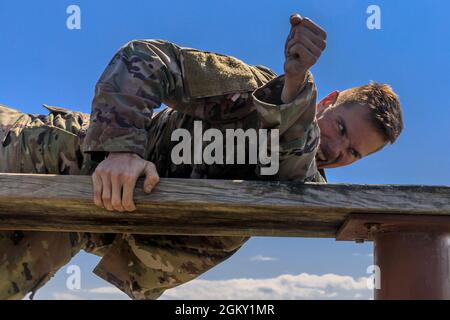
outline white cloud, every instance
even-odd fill
[[[250,261],[263,261],[261,262],[270,261],[275,261],[279,259],[277,258],[266,256],[261,255],[257,255],[252,257],[251,256]]]
[[[68,292],[56,292],[52,293],[50,297],[44,297],[41,299],[48,300],[46,299],[57,300],[109,300],[113,299],[114,300],[122,299],[129,300],[128,296],[122,292],[118,289],[112,286],[110,287],[104,286],[106,287],[101,287],[89,289],[77,290],[76,294]]]
[[[54,300],[82,300],[83,298],[77,295],[69,293],[65,293],[57,292],[55,294],[54,292],[52,296]]]
[[[247,278],[224,280],[195,280],[186,284],[167,291],[161,299],[271,299],[279,300],[284,299],[362,299],[370,299],[372,296],[372,291],[367,288],[367,278],[363,277],[358,279],[352,277],[333,274],[317,275],[303,273],[298,275],[293,275],[285,274],[274,278],[260,279],[247,279]]]
[[[102,287],[94,288],[86,290],[86,291],[90,293],[107,294],[122,294],[124,293],[117,288],[115,287],[110,286],[112,287]]]
[[[373,253],[354,253],[351,255],[355,256],[360,257],[358,256],[368,257],[372,257],[374,256]]]
[[[318,275],[302,273],[297,275],[285,274],[276,277],[259,279],[253,278],[240,278],[224,280],[195,280],[181,286],[166,291],[161,298],[165,300],[188,299],[223,299],[227,300],[236,299],[253,299],[258,300],[263,299],[286,300],[293,299],[297,300],[308,299],[371,299],[373,295],[371,290],[367,288],[367,277],[355,278],[349,276],[333,274]],[[126,295],[113,286],[105,286],[72,292],[60,292],[52,293],[50,299],[63,300],[74,300],[87,299],[91,300],[104,299],[129,299]]]

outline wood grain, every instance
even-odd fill
[[[189,235],[266,236],[309,237],[335,237],[336,233],[349,214],[368,213],[414,215],[450,215],[450,187],[442,186],[348,185],[303,184],[292,182],[232,181],[225,180],[163,179],[151,196],[142,192],[142,180],[138,184],[135,196],[138,211],[131,213],[110,212],[95,207],[92,200],[91,178],[87,176],[73,176],[0,174],[0,230],[65,231]]]

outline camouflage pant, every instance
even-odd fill
[[[48,232],[8,231],[0,233],[0,299],[21,299],[30,292],[35,292],[45,284],[59,269],[70,261],[73,256],[81,250],[96,254],[103,258],[93,272],[114,285],[134,299],[156,299],[166,290],[191,280],[233,255],[248,239],[244,237],[170,236],[154,236],[123,234],[115,235],[107,234]],[[66,174],[74,175],[91,173],[97,164],[81,152],[81,147],[86,130],[89,124],[89,119],[87,115],[58,108],[48,107],[50,114],[45,116],[37,116],[26,114],[0,105],[0,173]],[[168,121],[167,117],[155,117],[154,121]],[[165,126],[160,123],[155,123],[156,129]],[[166,127],[174,127],[169,123]]]

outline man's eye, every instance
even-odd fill
[[[353,157],[358,158],[358,152],[355,151],[357,150],[351,149],[350,148],[350,152]]]
[[[345,135],[345,128],[342,123],[338,123],[338,125],[339,131],[341,135]]]

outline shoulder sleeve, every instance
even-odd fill
[[[217,108],[227,108],[234,111],[235,94],[249,94],[274,76],[267,68],[250,66],[236,58],[215,53],[180,47],[172,43],[159,40],[135,40],[128,43],[117,52],[98,81],[92,105],[91,122],[83,147],[84,152],[133,152],[142,156],[146,153],[145,149],[152,118],[153,109],[160,107],[163,103],[181,112],[207,121],[216,115],[227,116],[231,119],[236,115],[228,110],[217,110]],[[253,111],[249,110],[238,110],[239,114]]]
[[[232,93],[247,92],[255,90],[258,86],[257,82],[250,66],[238,59],[233,57],[210,52],[201,51],[193,49],[183,49],[181,55],[181,61],[183,76],[185,82],[187,94],[193,98],[203,98],[224,95]]]
[[[91,121],[84,144],[83,151],[88,152],[133,152],[143,156],[147,139],[147,133],[152,117],[153,109],[158,108],[166,99],[184,99],[184,92],[180,66],[180,48],[176,45],[168,42],[157,40],[135,40],[128,43],[117,52],[97,82],[95,94],[92,104]]]
[[[284,76],[277,77],[253,93],[254,100],[263,128],[274,129],[278,129],[280,137],[279,146],[279,168],[277,176],[278,180],[292,180],[309,181],[313,180],[317,173],[317,169],[315,157],[320,141],[320,132],[316,118],[316,104],[317,92],[312,74],[309,72],[307,78],[296,99],[292,102],[284,105],[281,100],[281,94],[284,83]]]

